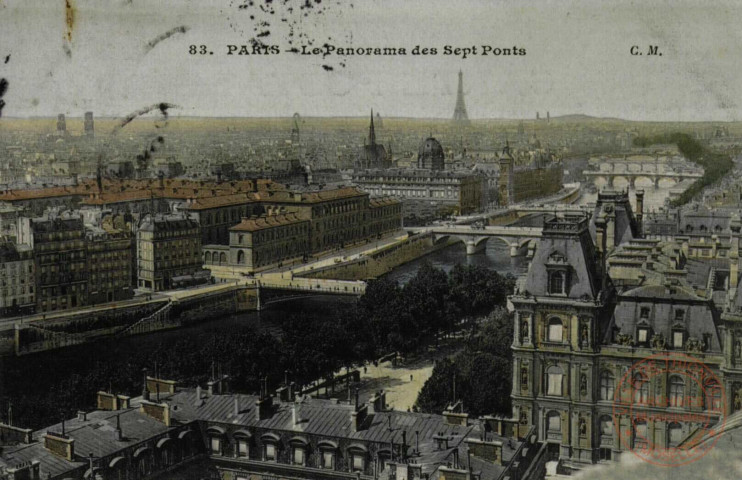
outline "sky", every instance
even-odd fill
[[[742,31],[736,23],[742,16],[742,2],[716,1],[713,7],[700,0],[611,1],[485,0],[295,0],[67,0],[72,9],[65,9],[66,0],[0,0],[0,76],[9,80],[2,116],[80,116],[89,109],[97,116],[123,116],[158,102],[176,104],[173,115],[262,117],[269,116],[362,116],[372,108],[385,116],[448,118],[454,113],[458,70],[463,72],[466,103],[470,118],[534,118],[537,111],[553,115],[579,114],[651,121],[742,121]],[[287,49],[325,44],[341,47],[395,47],[408,49],[405,56],[320,56],[291,54]],[[279,55],[227,55],[228,45],[250,45],[255,40],[278,47]],[[483,44],[495,48],[524,48],[526,55],[480,55]],[[443,55],[443,46],[478,47],[478,56]],[[438,49],[438,55],[411,55],[416,46]],[[189,54],[190,45],[206,46],[207,55]],[[663,56],[646,54],[649,45],[656,45]],[[629,54],[635,44],[644,55]],[[170,37],[155,42],[169,31]],[[300,8],[307,1],[313,8]]]

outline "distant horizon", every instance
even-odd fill
[[[742,123],[742,120],[644,120],[630,119],[613,116],[596,116],[578,113],[559,115],[550,115],[550,120],[556,120],[569,118],[589,120],[602,120],[633,123],[677,123],[681,124],[702,123]],[[286,115],[268,116],[264,115],[252,116],[244,116],[228,115],[224,116],[208,115],[181,115],[169,112],[168,118],[219,119],[292,119],[294,115]],[[482,117],[480,118],[469,118],[470,122],[489,121],[521,121],[546,122],[546,117],[537,118],[533,117]],[[424,117],[385,115],[379,113],[382,119],[415,120],[449,122],[453,123],[453,119],[444,117]],[[302,119],[369,119],[369,115],[306,115],[299,113]],[[0,119],[0,125],[4,119],[13,120],[22,120],[43,119],[56,120],[58,115],[32,115],[26,116],[12,115],[3,115]],[[93,110],[94,119],[117,120],[125,118],[125,116],[97,115]],[[159,117],[153,116],[139,116],[132,121],[151,120],[156,121]],[[82,115],[76,115],[64,114],[66,119],[84,119],[84,111]]]

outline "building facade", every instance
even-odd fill
[[[702,418],[713,424],[723,416],[742,409],[742,336],[739,332],[740,302],[737,290],[716,285],[714,269],[697,260],[688,258],[676,243],[630,238],[632,227],[626,224],[622,234],[612,208],[603,209],[591,223],[583,217],[558,218],[546,223],[541,242],[527,274],[518,281],[515,293],[510,299],[514,309],[514,365],[512,394],[514,417],[534,428],[566,471],[578,470],[589,464],[618,458],[627,451],[641,448],[666,449],[677,447],[686,439],[703,431]],[[675,353],[701,362],[711,374],[696,380],[690,370],[651,376],[634,366],[643,359]],[[616,410],[616,405],[630,404],[630,411]],[[616,246],[611,239],[624,238]]]
[[[88,304],[88,264],[84,225],[81,216],[69,212],[59,213],[51,212],[45,217],[26,219],[21,228],[30,232],[31,243],[34,253],[35,267],[37,312],[45,312],[75,308]],[[28,234],[21,234],[22,238]]]
[[[366,170],[353,174],[353,183],[363,190],[373,195],[393,196],[402,199],[404,204],[405,216],[414,215],[418,217],[436,215],[439,211],[464,215],[479,211],[484,207],[485,201],[486,181],[483,177],[466,172],[458,172],[423,169],[390,169],[383,171]]]
[[[176,277],[192,276],[202,270],[201,241],[201,234],[197,222],[185,215],[155,215],[145,217],[137,232],[137,250],[138,288],[153,291],[159,291],[174,288]]]
[[[106,229],[98,227],[86,227],[87,258],[89,265],[89,274],[88,297],[91,304],[117,301],[132,298],[134,294],[134,288],[132,284],[133,246],[134,238],[130,231],[123,229]]]
[[[310,254],[309,245],[310,221],[299,217],[293,213],[244,219],[238,224],[230,229],[229,264],[244,267],[251,271],[256,271],[285,262],[298,259],[304,259]],[[205,262],[213,260],[206,257]]]
[[[22,314],[31,313],[35,310],[35,283],[33,250],[26,245],[17,245],[12,242],[5,242],[0,245],[0,316],[14,316]]]
[[[511,153],[509,145],[505,146],[498,161],[500,168],[498,184],[499,203],[502,207],[525,201],[558,193],[562,188],[564,171],[560,161],[551,156],[540,153],[531,165],[515,165],[515,160]]]

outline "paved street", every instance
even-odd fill
[[[412,408],[423,385],[432,375],[433,367],[436,360],[454,355],[464,347],[457,346],[455,347],[444,347],[437,352],[428,354],[410,361],[406,365],[394,367],[391,361],[383,362],[376,367],[372,364],[366,367],[366,371],[361,367],[360,396],[362,400],[368,399],[374,392],[382,389],[387,392],[387,403],[396,410],[401,410],[405,411]]]

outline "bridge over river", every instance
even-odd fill
[[[516,256],[525,255],[534,250],[538,241],[542,236],[542,227],[506,226],[489,226],[461,225],[444,225],[442,226],[435,226],[412,228],[408,230],[415,233],[431,233],[434,237],[436,243],[457,239],[466,244],[467,254],[474,254],[484,250],[488,241],[494,239],[504,242],[510,247],[510,256]]]

